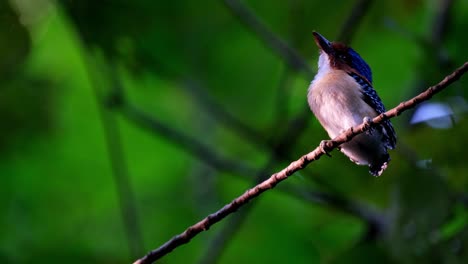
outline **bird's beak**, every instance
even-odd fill
[[[330,54],[332,50],[332,43],[320,34],[319,33],[314,31],[313,33],[315,41],[318,47],[325,52],[325,53]]]

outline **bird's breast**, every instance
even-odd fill
[[[332,139],[344,130],[362,123],[364,117],[374,117],[378,114],[363,100],[360,85],[354,79],[344,71],[334,70],[324,74],[318,74],[309,87],[308,94],[308,102],[310,107],[314,114]]]

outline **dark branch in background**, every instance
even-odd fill
[[[464,193],[466,194],[463,194],[459,195],[458,200],[461,204],[468,208],[468,194]]]
[[[280,131],[283,125],[288,119],[288,104],[290,96],[290,92],[288,89],[288,84],[290,77],[290,69],[286,67],[283,71],[280,76],[279,84],[278,85],[275,105],[273,111],[273,116],[275,116],[275,122],[274,126],[276,127],[275,131]]]
[[[121,215],[125,227],[131,258],[134,258],[140,255],[144,248],[142,234],[139,222],[138,211],[136,207],[136,201],[129,175],[129,173],[122,144],[122,140],[119,126],[115,117],[106,109],[106,105],[103,101],[98,88],[94,73],[95,69],[91,69],[90,59],[86,58],[86,69],[90,78],[92,87],[97,104],[99,117],[103,127],[105,141],[113,176],[116,186],[116,191],[119,202]],[[115,77],[115,74],[110,75]]]
[[[434,46],[438,48],[441,46],[442,42],[446,35],[448,27],[450,23],[451,16],[450,15],[454,0],[439,0],[438,8],[435,9],[437,12],[434,19],[432,29],[432,33],[430,41]]]
[[[358,0],[356,4],[354,5],[352,10],[350,14],[347,19],[343,23],[340,31],[336,39],[341,42],[349,44],[353,40],[351,39],[355,36],[355,32],[358,28],[356,25],[360,23],[362,19],[367,12],[371,5],[375,1],[371,0]]]
[[[438,65],[441,69],[448,70],[447,67],[452,67],[453,61],[449,57],[442,45],[443,42],[447,34],[449,27],[451,16],[451,12],[454,1],[452,0],[439,0],[437,8],[434,8],[437,12],[429,28],[428,36],[426,37],[404,28],[394,20],[388,17],[384,19],[385,25],[390,29],[398,33],[411,42],[415,43],[422,48],[422,50],[426,52],[428,58],[436,57]]]
[[[366,221],[366,223],[370,223],[369,229],[382,228],[386,228],[385,218],[383,214],[377,210],[372,208],[365,204],[362,204],[358,202],[328,193],[322,192],[312,192],[302,187],[296,186],[292,186],[289,185],[285,186],[280,186],[279,188],[299,194],[304,200],[316,203],[317,204],[325,205],[342,213],[346,213],[350,215]]]
[[[300,56],[297,52],[286,44],[284,40],[275,35],[249,8],[240,1],[236,0],[223,0],[228,10],[242,22],[254,33],[269,47],[274,51],[285,61],[287,65],[286,67],[299,71],[305,72],[309,78],[313,77],[314,73],[311,69],[306,60]],[[307,107],[304,106],[305,111],[299,115],[290,122],[290,128],[282,138],[290,139],[291,138],[295,138],[305,127],[307,123],[307,117],[311,115]],[[285,152],[277,152],[273,155],[284,155]]]
[[[214,224],[218,222],[264,192],[274,187],[297,171],[303,169],[313,161],[317,160],[327,152],[331,151],[340,145],[351,140],[355,136],[366,131],[371,127],[391,118],[398,116],[403,112],[414,107],[424,101],[428,100],[437,93],[441,91],[460,78],[468,69],[468,62],[466,62],[451,74],[447,76],[438,84],[429,88],[424,92],[409,100],[401,103],[394,108],[376,117],[368,124],[364,123],[349,129],[332,140],[326,140],[322,146],[316,148],[311,152],[301,157],[279,172],[274,174],[268,179],[248,190],[243,194],[216,212],[208,216],[199,222],[185,230],[184,232],[174,237],[158,248],[150,252],[142,258],[134,262],[134,264],[143,264],[152,263],[169,253],[176,248],[188,242],[199,233],[207,230]]]
[[[296,117],[289,123],[287,132],[275,143],[270,140],[266,140],[262,134],[249,126],[227,111],[211,97],[207,93],[203,87],[191,79],[185,82],[185,88],[197,102],[198,106],[202,108],[217,121],[227,127],[236,132],[250,143],[266,151],[271,152],[273,156],[279,160],[283,160],[287,161],[292,158],[284,148],[294,145],[288,140],[297,137],[298,133],[304,130],[307,124],[306,120],[312,116],[307,107],[302,115]],[[139,113],[138,115],[145,116],[144,119],[153,120],[147,122],[155,122],[164,129],[157,128],[152,130],[164,136],[168,136],[170,140],[184,147],[187,145],[204,145],[195,139],[174,130],[164,125],[155,118],[150,118],[134,107],[131,107]],[[187,139],[179,142],[175,140],[180,137]],[[166,134],[166,129],[172,132]],[[197,152],[192,151],[198,157]],[[171,136],[177,137],[172,140]],[[223,167],[217,167],[219,170]],[[203,148],[208,150],[208,147]],[[279,85],[285,85],[283,83]]]
[[[450,23],[451,16],[451,12],[453,5],[454,0],[439,0],[438,8],[434,9],[438,11],[433,22],[432,29],[432,33],[429,40],[432,46],[434,51],[434,55],[437,56],[437,61],[441,69],[447,68],[451,66],[453,62],[448,55],[446,49],[444,49],[442,45],[445,38],[447,34],[448,26]]]
[[[289,46],[281,39],[274,34],[249,8],[237,0],[223,0],[229,11],[230,11],[244,23],[250,29],[268,46],[276,52],[293,70],[305,72],[309,79],[313,77],[314,73],[306,61],[293,49]]]
[[[128,103],[124,102],[123,107],[121,111],[124,117],[133,123],[145,129],[162,136],[174,143],[184,148],[183,149],[217,169],[233,172],[239,174],[255,174],[256,170],[246,164],[236,161],[223,158],[217,153],[213,152],[210,148],[194,138],[180,132],[164,124],[156,119],[151,117],[134,106]]]
[[[192,80],[187,80],[182,86],[186,88],[186,89],[198,103],[200,107],[204,108],[207,113],[208,113],[219,122],[230,128],[235,131],[241,136],[242,136],[250,142],[263,149],[268,150],[269,148],[268,144],[261,133],[252,128],[230,113],[218,103],[205,91],[204,87],[201,87],[196,81]]]
[[[403,27],[399,24],[393,19],[389,17],[384,17],[383,21],[385,26],[389,29],[397,33],[405,39],[418,45],[424,48],[426,47],[426,40],[421,36]]]

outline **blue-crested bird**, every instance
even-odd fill
[[[364,122],[369,122],[374,117],[386,111],[381,100],[372,86],[372,73],[370,68],[357,52],[343,44],[329,41],[317,32],[313,32],[315,41],[320,51],[318,63],[318,72],[309,86],[307,98],[310,108],[330,137],[334,138],[346,130]],[[370,173],[375,176],[380,176],[387,167],[390,157],[387,150],[396,148],[396,134],[390,121],[386,120],[382,123],[371,127],[367,132],[357,135],[350,141],[341,145],[340,150],[355,163],[359,165],[368,165]]]

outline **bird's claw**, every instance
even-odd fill
[[[372,130],[371,127],[373,123],[371,118],[367,116],[366,115],[363,119],[364,128],[366,129],[369,134],[372,134]]]
[[[330,157],[331,157],[331,156],[327,150],[326,149],[328,148],[327,145],[330,140],[322,140],[320,143],[319,147],[320,147],[321,152],[325,154]]]

